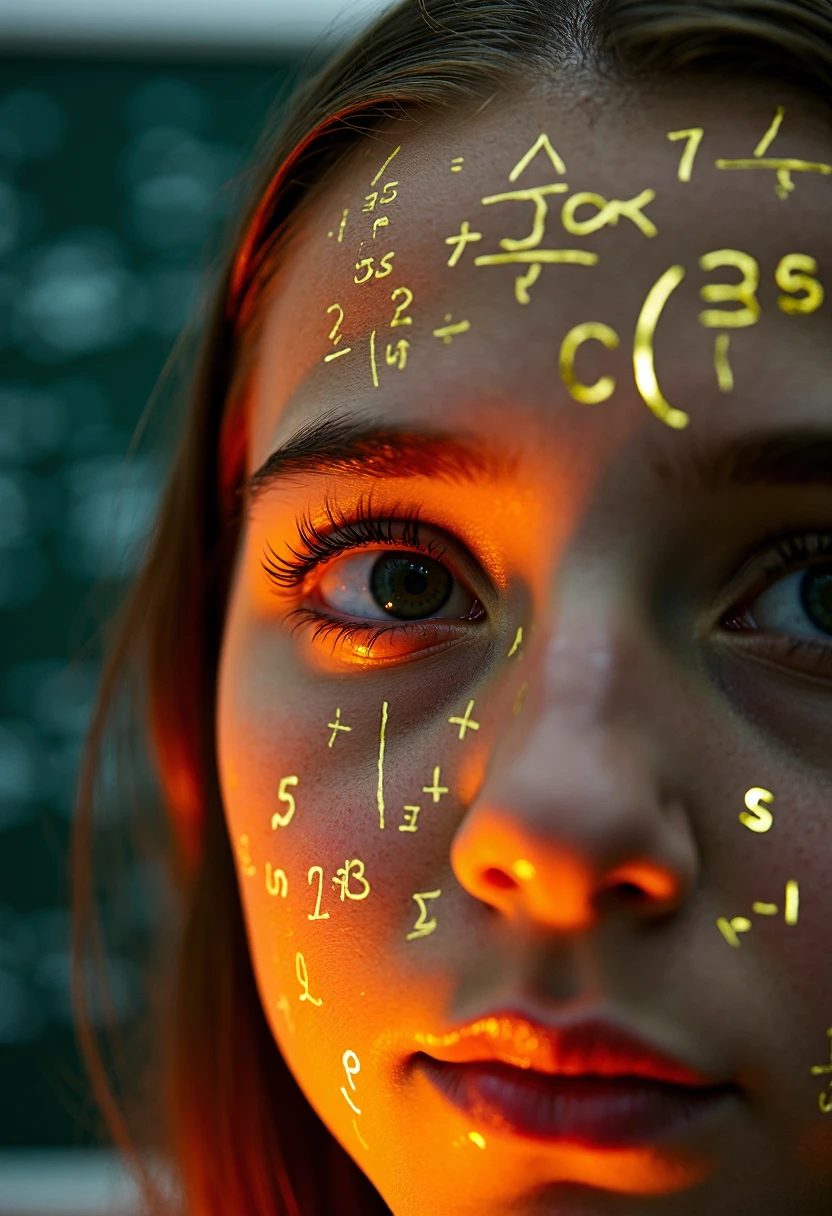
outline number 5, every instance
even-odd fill
[[[287,792],[287,786],[296,786],[299,780],[298,776],[286,776],[280,780],[278,795],[279,800],[288,804],[288,810],[283,814],[276,812],[272,815],[271,826],[273,830],[287,826],[293,817],[296,807],[294,796]]]

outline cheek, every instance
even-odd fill
[[[489,742],[502,713],[510,716],[514,687],[460,696],[458,690],[470,683],[470,659],[444,657],[441,663],[336,679],[312,672],[300,664],[288,638],[232,607],[223,650],[218,695],[218,755],[223,799],[237,867],[251,953],[263,1007],[283,1053],[306,1095],[337,1135],[352,1135],[353,1110],[340,1090],[344,1084],[355,1106],[384,1080],[385,1045],[378,1037],[381,1026],[405,1035],[420,1029],[420,1013],[413,996],[429,983],[438,998],[449,958],[448,933],[472,903],[451,874],[450,855],[452,838],[481,781]],[[349,1051],[360,1061],[361,1087],[356,1077],[343,1061]],[[470,698],[476,699],[466,726],[461,726]],[[441,943],[443,960],[438,966],[436,942]],[[468,663],[467,679],[458,665]]]

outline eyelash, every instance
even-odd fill
[[[333,499],[325,500],[324,509],[327,525],[318,525],[307,511],[298,521],[298,544],[286,546],[290,556],[279,556],[268,543],[261,565],[277,593],[289,593],[298,590],[318,567],[344,553],[372,545],[409,549],[442,560],[446,550],[432,538],[425,542],[420,536],[419,509],[400,512],[396,508],[381,515],[375,512],[371,498],[361,498],[349,517]],[[814,563],[810,559],[832,558],[832,532],[815,531],[799,533],[785,531],[771,536],[756,551],[774,558],[762,566],[763,583],[723,619],[723,626],[731,631],[750,630],[739,622],[753,599],[782,577]],[[365,622],[342,621],[305,607],[290,612],[288,619],[294,619],[293,631],[311,626],[313,640],[324,639],[331,641],[333,650],[341,644],[360,641],[363,648],[371,649],[385,636],[411,637],[425,631],[425,621],[399,622],[371,627]],[[790,654],[799,650],[820,655],[821,659],[829,659],[832,645],[801,636],[792,640]]]
[[[306,513],[297,522],[300,547],[287,546],[291,557],[280,557],[268,543],[262,565],[265,573],[276,588],[284,592],[296,591],[317,567],[343,553],[371,545],[385,545],[418,551],[441,562],[445,550],[432,539],[424,543],[420,538],[420,523],[418,510],[400,514],[396,508],[382,516],[375,513],[370,499],[360,499],[353,514],[349,518],[336,502],[327,498],[324,504],[324,513],[332,530],[325,530]]]
[[[318,567],[340,555],[369,546],[388,546],[420,552],[440,562],[447,550],[433,538],[424,541],[420,534],[419,510],[401,511],[396,507],[380,516],[375,510],[370,497],[360,499],[350,516],[332,499],[325,500],[324,511],[328,526],[318,525],[307,511],[297,522],[299,543],[287,546],[290,556],[280,556],[267,544],[262,566],[275,591],[286,594],[298,591]],[[403,642],[427,635],[426,621],[399,622],[377,625],[366,622],[341,620],[302,605],[289,612],[286,619],[293,622],[292,635],[305,628],[311,628],[311,641],[325,640],[331,643],[333,653],[341,646],[359,646],[365,653],[372,652],[382,638],[394,637]]]
[[[791,529],[771,536],[757,551],[775,559],[762,566],[761,572],[764,577],[752,593],[746,596],[723,620],[723,626],[731,631],[766,633],[765,629],[749,629],[743,622],[744,615],[755,598],[777,582],[780,578],[819,563],[810,559],[832,559],[832,532],[814,531],[796,533]],[[832,644],[801,636],[791,638],[789,642],[788,657],[798,653],[806,653],[818,656],[818,669],[832,657]],[[780,637],[785,640],[789,635],[784,634]]]
[[[798,568],[807,558],[832,557],[832,532],[809,532],[799,533],[789,532],[770,539],[769,545],[780,560],[779,566],[763,566],[764,573],[772,578],[778,575],[791,573]]]

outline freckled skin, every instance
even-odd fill
[[[363,143],[305,215],[268,308],[255,384],[249,470],[303,426],[332,409],[357,410],[377,421],[473,434],[512,462],[466,486],[430,478],[296,477],[259,499],[244,530],[222,652],[218,715],[219,761],[231,840],[247,835],[254,875],[239,861],[240,887],[259,992],[280,1048],[311,1103],[399,1216],[701,1216],[813,1216],[832,1207],[832,1123],[817,1110],[832,1007],[827,879],[832,848],[831,668],[797,667],[778,638],[721,629],[729,609],[758,588],[736,572],[772,531],[832,528],[832,490],[790,487],[693,488],[672,472],[703,447],[793,426],[830,423],[828,315],[787,316],[778,308],[774,269],[785,253],[811,254],[830,273],[829,179],[795,173],[796,191],[783,203],[770,172],[720,173],[715,158],[749,156],[782,102],[787,116],[770,153],[829,161],[832,145],[825,123],[783,92],[722,83],[639,98],[593,91],[493,102],[479,114],[404,122]],[[417,1033],[440,1033],[522,999],[545,1021],[588,1007],[617,1017],[690,1065],[743,1088],[716,1123],[657,1149],[607,1152],[534,1144],[466,1120],[408,1066]],[[446,543],[453,570],[483,603],[487,619],[461,625],[440,646],[363,658],[284,623],[306,593],[276,597],[262,571],[263,548],[297,545],[296,517],[334,495],[345,515],[371,489],[376,512],[413,512]],[[562,231],[559,198],[551,199],[543,248],[587,248],[600,254],[598,266],[545,266],[525,306],[515,300],[516,266],[474,266],[474,258],[531,232],[532,203],[481,204],[482,197],[511,189],[508,172],[544,129],[566,164],[569,189],[629,200],[649,186],[657,196],[645,209],[659,235],[648,239],[627,219],[583,238]],[[719,392],[713,360],[716,332],[697,323],[704,283],[737,282],[736,270],[700,271],[700,256],[726,247],[751,253],[760,265],[760,322],[729,333],[734,392]],[[669,429],[649,411],[633,385],[632,334],[647,291],[672,264],[687,270],[658,324],[655,365],[664,397],[691,417],[685,430]],[[579,403],[566,392],[557,367],[563,336],[584,321],[607,324],[621,337],[617,350],[591,341],[575,356],[579,381],[615,376],[616,392],[602,404]],[[757,786],[774,792],[772,831],[755,835],[739,822],[745,790]],[[397,181],[385,228],[361,208],[373,175],[398,143],[402,147],[376,188]],[[786,879],[800,881],[800,923],[750,914],[753,900],[782,904]],[[641,910],[599,895],[618,866],[651,895]],[[675,176],[684,147],[665,133],[694,125],[706,128],[689,184]],[[370,894],[350,900],[333,880],[349,860],[362,860]],[[522,858],[534,867],[533,879],[495,890],[485,874]],[[393,251],[392,274],[355,285],[356,261]],[[345,310],[342,331],[351,353],[325,364],[335,301]],[[281,779],[294,775],[295,815],[272,830]],[[715,921],[745,915],[753,921],[738,950],[723,940]],[[481,235],[449,269],[452,237],[465,219]],[[412,325],[390,328],[398,286],[413,291]],[[379,830],[379,739],[382,702],[387,702],[383,787],[385,830]],[[436,931],[409,941],[420,914],[413,894],[438,892],[425,906]],[[514,186],[560,180],[540,156]],[[432,335],[448,314],[471,327],[447,345]],[[266,892],[265,862],[287,873],[287,896]],[[387,342],[410,342],[405,370],[385,362]],[[475,732],[447,722],[474,700]],[[368,346],[376,330],[379,388],[373,387]],[[399,831],[410,805],[420,805],[417,832]],[[297,952],[308,967],[310,1002],[296,977]],[[448,794],[425,794],[437,766]],[[346,727],[328,748],[337,707]],[[350,210],[342,244],[335,240],[343,208]],[[521,624],[522,649],[506,657]]]

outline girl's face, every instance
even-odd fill
[[[222,784],[257,983],[276,1041],[311,1104],[399,1216],[541,1214],[816,1214],[832,1204],[832,954],[826,883],[832,851],[832,351],[821,285],[832,262],[828,133],[792,97],[709,85],[648,100],[599,94],[490,104],[468,118],[414,119],[364,141],[295,233],[266,321],[251,408],[251,494],[222,650],[217,728]],[[782,156],[810,167],[776,167]]]

